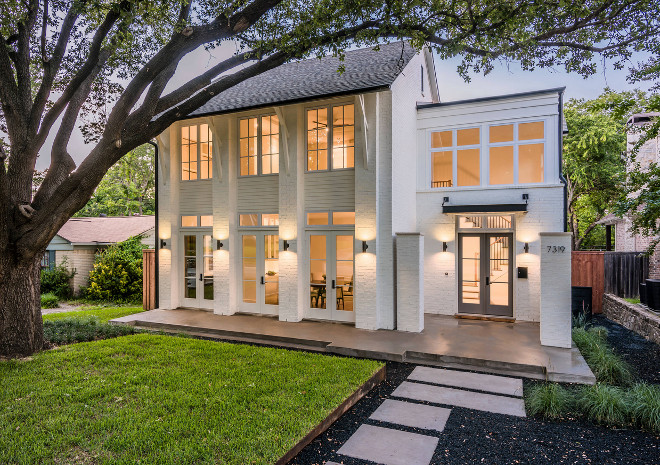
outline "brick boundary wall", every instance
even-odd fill
[[[645,308],[638,304],[633,304],[628,302],[622,298],[609,294],[604,294],[603,299],[603,314],[609,319],[641,335],[651,341],[660,344],[660,316]]]

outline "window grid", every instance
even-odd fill
[[[208,124],[184,126],[181,129],[181,179],[184,181],[189,181],[201,179],[212,179],[212,133]]]
[[[353,103],[348,105],[335,106],[332,108],[333,116],[333,120],[332,135],[333,139],[332,156],[332,169],[337,169],[354,168],[355,136],[354,107]]]
[[[344,104],[342,105],[332,105],[307,110],[307,171],[321,171],[347,169],[353,169],[355,164],[355,104]],[[327,120],[329,113],[332,117],[331,124]],[[329,139],[333,145],[328,146]]]
[[[441,131],[432,131],[430,135],[431,155],[431,188],[444,188],[456,186],[462,187],[469,186],[477,186],[481,184],[481,127],[468,127]]]
[[[239,123],[240,129],[239,128],[240,172],[240,176],[252,176],[258,174],[257,160],[258,148],[258,120],[255,116],[250,118],[241,119]]]
[[[313,171],[328,170],[328,140],[329,132],[327,116],[328,111],[327,108],[318,108],[316,109],[307,110],[307,171]]]
[[[488,185],[514,185],[538,183],[544,182],[545,177],[544,173],[545,165],[544,161],[545,149],[545,125],[544,120],[536,121],[489,125],[489,142],[488,146],[489,166]],[[502,168],[506,166],[510,169],[503,172]]]
[[[268,116],[262,116],[260,129],[262,134],[261,141],[261,174],[279,174],[279,118],[275,115]]]

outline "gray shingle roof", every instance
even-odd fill
[[[69,219],[56,234],[72,243],[114,243],[123,241],[132,236],[144,233],[155,227],[155,217],[152,215],[145,215],[137,216],[106,217],[78,217]]]
[[[326,97],[377,89],[390,86],[417,52],[407,43],[398,42],[381,46],[378,52],[371,47],[347,52],[343,63],[345,70],[343,74],[338,74],[338,69],[342,62],[336,57],[313,58],[297,62],[288,63],[247,80],[223,92],[189,115],[188,118],[205,115],[222,113],[276,104],[288,103],[320,97]]]

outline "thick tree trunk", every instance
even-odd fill
[[[8,257],[0,257],[0,274],[3,278],[0,282],[0,356],[13,357],[30,355],[42,349],[44,344],[43,325],[40,304],[40,256],[35,257],[28,263],[16,263]]]

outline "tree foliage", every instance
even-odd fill
[[[131,151],[116,163],[107,173],[99,184],[91,198],[83,208],[77,212],[75,216],[97,216],[104,214],[111,216],[130,216],[135,213],[150,215],[155,214],[155,179],[154,150],[151,145],[145,144]]]

